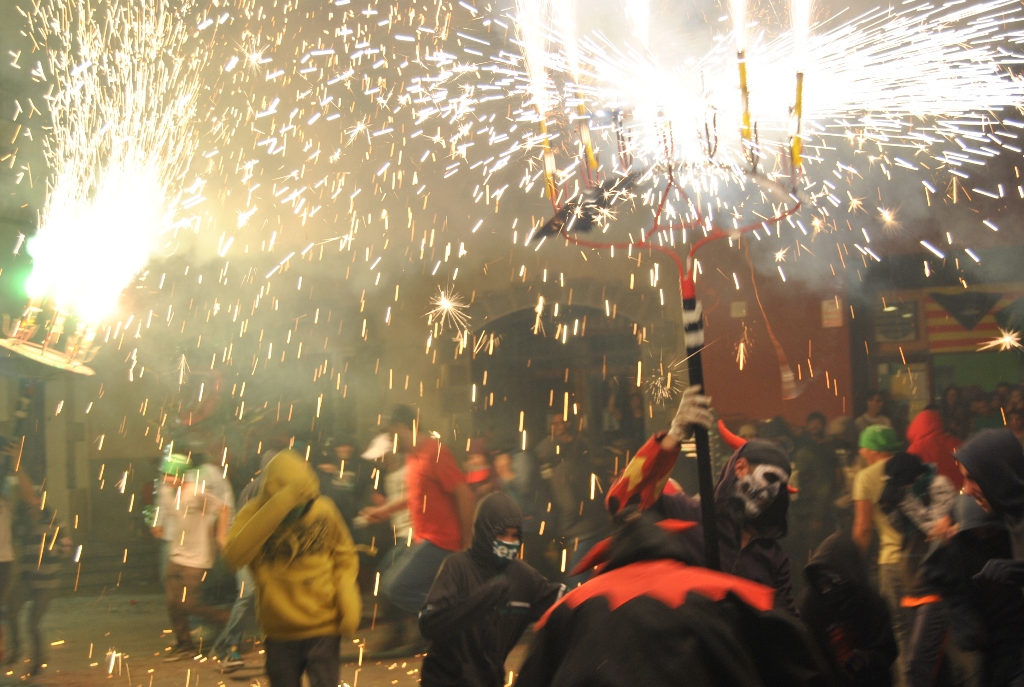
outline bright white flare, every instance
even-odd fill
[[[746,21],[747,7],[746,0],[729,0],[730,15],[733,23],[735,47],[737,52],[745,50],[747,46]]]
[[[812,0],[791,0],[791,16],[795,66],[798,71],[803,71],[806,67],[807,45],[811,24]]]
[[[34,266],[25,288],[32,299],[50,298],[57,309],[70,310],[86,322],[100,322],[115,306],[120,295],[157,249],[161,234],[173,229],[181,180],[199,145],[194,125],[204,51],[187,48],[191,30],[183,23],[191,4],[171,10],[165,0],[118,0],[99,13],[83,0],[54,0],[40,4],[28,18],[31,35],[46,51],[46,74],[39,77],[56,82],[48,104],[54,125],[44,144],[51,175],[39,231],[27,244]]]
[[[735,20],[736,44],[721,40],[712,50],[689,64],[665,64],[650,53],[615,45],[601,35],[583,36],[578,40],[583,89],[590,111],[625,109],[633,154],[645,159],[663,158],[665,124],[672,125],[675,160],[699,175],[723,176],[747,164],[737,134],[741,117],[735,47],[744,44],[763,169],[772,168],[774,156],[788,157],[796,42],[805,41],[805,84],[803,111],[805,151],[821,141],[840,138],[859,147],[899,157],[899,165],[914,168],[912,160],[924,154],[952,168],[983,163],[989,153],[953,141],[967,133],[973,140],[1024,103],[1024,83],[1009,73],[1024,57],[1009,48],[1024,41],[1024,10],[1014,0],[991,0],[968,5],[936,7],[922,4],[896,13],[888,8],[872,10],[841,25],[819,27],[814,35],[795,36],[792,30],[772,40],[746,40],[741,21]],[[545,59],[526,51],[531,80],[538,59],[546,64],[545,83],[568,81],[562,56],[553,53]],[[718,158],[709,160],[703,138],[713,113],[717,121]],[[552,112],[573,110],[569,102],[552,103]],[[732,4],[734,21],[743,7],[743,0]],[[810,21],[807,0],[797,10]],[[531,15],[527,25],[537,27],[536,15]]]
[[[631,23],[633,35],[637,38],[640,43],[640,47],[646,50],[650,50],[650,0],[625,0],[625,11]]]
[[[552,96],[548,91],[548,84],[546,64],[548,60],[547,43],[549,15],[549,0],[516,0],[517,16],[517,31],[526,63],[529,84],[528,89],[531,101],[542,118],[552,106]]]
[[[992,339],[979,346],[979,351],[994,349],[1001,351],[1007,351],[1015,349],[1024,350],[1024,345],[1021,344],[1021,337],[1020,333],[1012,330],[1007,330],[999,327],[1000,336]]]

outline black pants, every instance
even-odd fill
[[[271,687],[301,687],[303,672],[307,674],[310,687],[338,687],[340,671],[340,638],[337,634],[300,640],[276,640],[267,638],[265,642],[266,656],[266,669]]]
[[[13,661],[19,658],[21,648],[20,617],[22,609],[26,604],[30,604],[27,620],[28,637],[31,644],[30,656],[34,666],[42,664],[45,660],[46,643],[41,628],[42,620],[55,594],[55,589],[34,587],[28,574],[24,574],[8,595],[8,618],[9,634],[7,646],[7,659]]]

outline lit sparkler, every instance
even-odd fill
[[[467,330],[471,317],[465,312],[469,305],[451,288],[444,290],[439,287],[438,294],[430,301],[434,308],[427,313],[428,325],[435,326],[440,333],[450,326],[460,335]]]
[[[1007,330],[999,327],[1000,336],[981,344],[977,350],[981,351],[995,349],[1001,351],[1009,351],[1015,349],[1024,350],[1024,346],[1021,342],[1021,337],[1020,333],[1012,330]]]

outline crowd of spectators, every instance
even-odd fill
[[[494,566],[487,547],[524,560],[535,593],[554,602],[554,585],[579,586],[593,574],[584,562],[613,531],[614,509],[604,500],[632,456],[625,446],[600,446],[583,434],[578,418],[550,417],[550,433],[528,451],[511,439],[480,437],[468,440],[462,465],[436,434],[422,429],[417,411],[400,405],[365,446],[348,437],[277,436],[264,442],[260,469],[235,501],[231,487],[200,450],[165,455],[152,533],[164,542],[162,573],[177,644],[167,655],[171,661],[198,654],[189,617],[203,616],[221,631],[211,650],[227,669],[244,665],[243,630],[253,623],[257,599],[278,683],[295,684],[307,654],[325,651],[302,626],[267,631],[265,617],[286,612],[263,600],[292,584],[280,560],[327,545],[335,553],[319,564],[345,601],[331,615],[308,620],[318,627],[380,629],[368,651],[380,657],[407,655],[427,648],[421,610],[447,605],[460,588],[450,565],[444,594],[435,587],[445,563],[454,553],[468,552],[461,566]],[[962,444],[996,429],[1024,443],[1024,395],[1019,387],[1001,383],[992,394],[950,387],[901,427],[882,392],[869,396],[862,415],[829,418],[814,411],[798,429],[779,418],[746,424],[728,441],[755,441],[731,457],[717,488],[728,498],[775,471],[787,486],[786,508],[771,510],[779,525],[763,529],[741,524],[734,548],[726,548],[733,574],[776,587],[776,603],[805,620],[826,654],[835,650],[828,623],[850,610],[854,598],[866,615],[845,621],[861,628],[865,645],[861,666],[850,656],[838,658],[851,684],[871,684],[895,662],[891,675],[898,685],[1000,684],[989,679],[1012,664],[1006,647],[1024,641],[1024,618],[994,628],[984,608],[1024,609],[1019,590],[993,590],[973,579],[990,559],[1009,555],[1004,527],[956,492],[974,484],[957,453]],[[231,613],[202,605],[201,587],[220,549],[237,569],[238,596]],[[698,519],[699,501],[691,502],[673,481],[661,482],[657,503],[664,518]],[[742,570],[752,539],[778,559],[767,579],[758,579],[756,555],[750,573]],[[327,537],[308,541],[297,533],[280,541],[281,530],[316,517]],[[473,522],[477,504],[494,495],[485,536]],[[426,634],[439,637],[454,615],[434,613]],[[956,622],[966,607],[984,632],[971,634]],[[986,664],[964,658],[977,651],[992,653]],[[338,660],[336,652],[327,658],[324,680]],[[270,485],[263,478],[276,469],[279,479]],[[288,460],[290,483],[280,482]],[[836,606],[836,588],[848,596]]]

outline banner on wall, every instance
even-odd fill
[[[933,353],[944,353],[976,351],[982,344],[999,336],[1000,320],[1011,314],[1016,303],[1024,297],[1024,287],[1016,283],[1013,289],[1003,288],[992,290],[975,290],[960,293],[929,292],[925,300],[925,309],[929,351]],[[1003,315],[1007,308],[1011,311]]]

